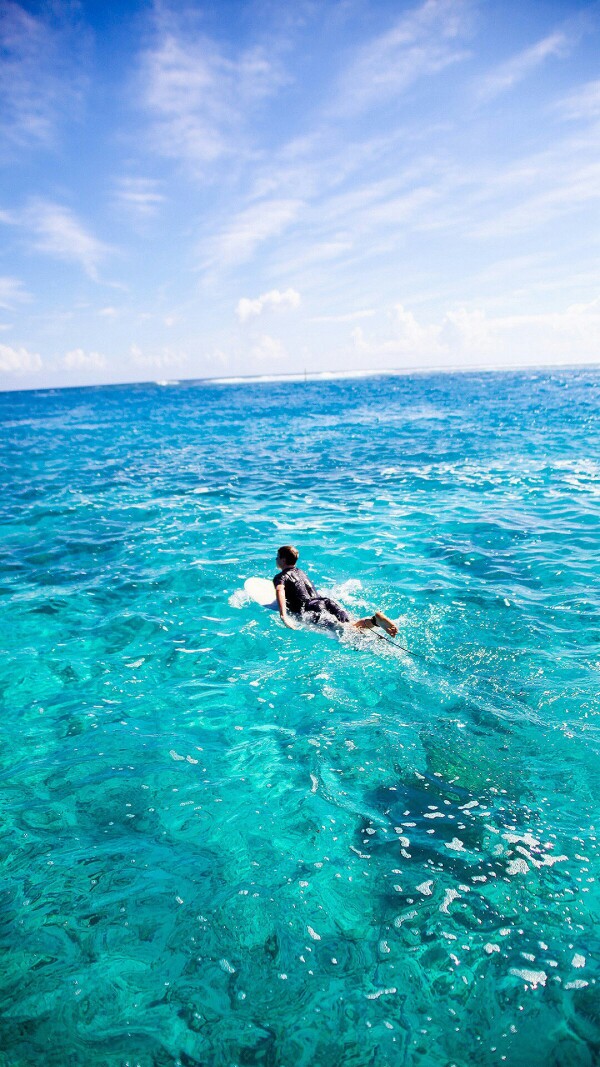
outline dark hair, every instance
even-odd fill
[[[299,551],[293,546],[287,545],[279,548],[278,555],[288,566],[294,566],[299,558]]]

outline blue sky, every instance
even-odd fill
[[[11,2],[0,2],[0,388],[324,371],[600,362],[600,7],[596,3],[427,0],[423,3],[347,0],[264,3]]]

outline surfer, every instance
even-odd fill
[[[280,570],[273,580],[275,588],[277,603],[282,621],[288,628],[295,629],[295,624],[290,618],[288,612],[302,617],[304,621],[325,625],[348,625],[359,630],[368,630],[378,626],[382,628],[391,636],[397,636],[397,627],[386,615],[378,611],[369,617],[353,620],[343,607],[331,598],[319,595],[307,575],[296,566],[299,555],[298,549],[290,545],[280,547],[275,561]]]

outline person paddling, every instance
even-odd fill
[[[288,628],[295,629],[296,625],[289,616],[300,616],[303,621],[328,626],[348,626],[361,631],[380,627],[393,637],[398,633],[397,626],[386,615],[379,611],[368,617],[353,620],[345,609],[333,599],[319,594],[305,572],[296,566],[300,552],[293,546],[287,545],[279,548],[276,559],[276,563],[280,570],[273,580],[279,610],[282,621]]]

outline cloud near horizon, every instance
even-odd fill
[[[29,375],[42,369],[43,363],[39,354],[30,352],[26,349],[22,347],[17,349],[6,345],[0,344],[0,371],[12,375]]]
[[[282,341],[269,335],[262,335],[256,343],[252,345],[250,353],[251,360],[254,367],[266,366],[280,373],[285,370],[285,362],[287,358],[287,351]]]
[[[600,297],[588,304],[571,306],[563,312],[532,315],[487,316],[485,310],[461,308],[449,310],[438,323],[422,323],[400,303],[387,314],[387,326],[382,324],[378,332],[367,337],[362,327],[355,328],[352,335],[355,348],[388,366],[395,360],[408,357],[412,366],[478,366],[525,365],[587,362],[596,358],[600,349]],[[513,352],[513,362],[506,361],[506,348]],[[575,339],[579,344],[574,354],[573,347]]]
[[[136,367],[157,371],[175,371],[182,370],[189,362],[189,354],[185,351],[175,349],[169,346],[143,348],[137,344],[132,344],[130,348],[131,361]]]
[[[81,349],[76,349],[66,353],[63,362],[66,369],[99,370],[106,368],[106,358],[101,354],[97,352],[85,352]]]
[[[282,291],[275,289],[262,294],[257,299],[241,298],[236,306],[236,315],[242,323],[252,318],[260,316],[266,308],[272,308],[291,309],[299,307],[301,300],[300,294],[292,288]]]

